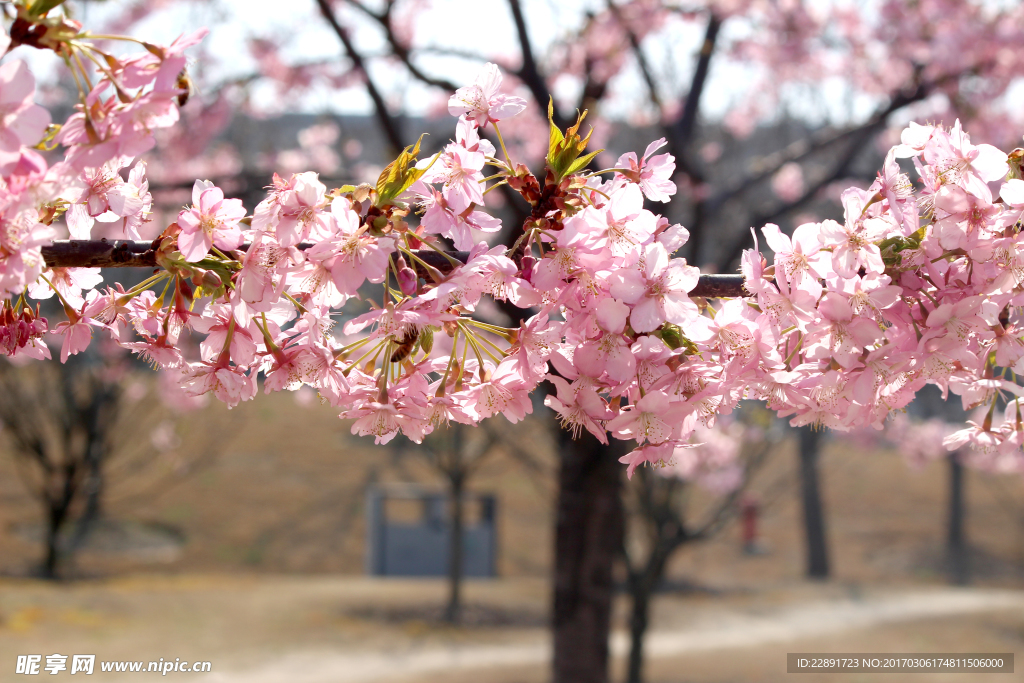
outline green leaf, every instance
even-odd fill
[[[433,327],[427,325],[420,332],[419,341],[420,347],[425,353],[429,355],[433,349],[434,335]]]
[[[549,98],[548,115],[550,127],[548,160],[550,161],[558,153],[559,145],[563,142],[564,137],[553,121],[553,100]]]
[[[27,5],[26,10],[30,13],[37,16],[43,16],[51,10],[64,3],[65,0],[34,0]]]
[[[582,169],[599,153],[604,150],[598,150],[581,157],[593,132],[592,128],[585,138],[581,138],[578,132],[579,128],[587,114],[587,110],[580,113],[575,124],[567,129],[564,135],[555,125],[553,119],[553,103],[549,101],[548,113],[550,127],[549,150],[547,158],[547,162],[555,177],[556,182],[560,182],[564,178]]]
[[[602,150],[597,150],[577,159],[576,161],[572,163],[564,175],[571,175],[586,167],[595,156],[605,150],[601,149]]]
[[[417,180],[423,176],[440,154],[435,155],[430,165],[422,169],[415,168],[416,157],[420,150],[420,145],[424,135],[421,135],[414,146],[407,147],[399,154],[398,158],[387,166],[377,180],[376,187],[377,197],[374,205],[379,207],[385,204],[391,204]]]

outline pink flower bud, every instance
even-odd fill
[[[202,281],[202,285],[206,288],[212,290],[220,288],[223,284],[221,279],[214,271],[207,271],[203,274]]]
[[[399,268],[398,275],[399,285],[402,293],[408,296],[412,296],[416,294],[418,283],[418,278],[414,270],[407,266]]]
[[[530,255],[523,255],[521,263],[521,277],[528,282],[532,282],[533,266],[534,268],[535,261],[534,257]]]

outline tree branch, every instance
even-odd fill
[[[350,4],[380,24],[384,31],[386,39],[393,53],[405,66],[413,77],[428,85],[440,88],[451,92],[457,89],[456,85],[446,79],[428,76],[412,63],[410,49],[402,44],[395,32],[391,20],[391,13],[394,5],[389,2],[384,14],[377,14],[357,0],[345,0]]]
[[[522,64],[516,75],[530,90],[543,117],[547,117],[547,105],[551,96],[545,80],[539,71],[534,56],[521,5],[519,0],[508,0],[515,24],[522,54]],[[553,116],[556,127],[564,128],[568,125],[556,109]]]
[[[833,165],[831,170],[804,191],[801,196],[794,200],[781,205],[767,213],[755,215],[749,222],[755,226],[761,226],[767,223],[774,222],[791,211],[796,209],[815,198],[819,192],[830,184],[846,177],[852,163],[864,149],[869,141],[885,124],[888,114],[910,102],[898,103],[895,99],[886,110],[858,129],[844,152]],[[734,240],[724,256],[719,262],[719,269],[725,268],[738,259],[742,252],[749,244],[750,237],[744,232]]]
[[[102,267],[106,268],[135,267],[157,268],[154,242],[121,240],[111,242],[106,240],[58,240],[41,248],[47,267]],[[745,296],[743,289],[743,275],[701,275],[697,286],[689,295],[696,297],[716,298]],[[414,252],[418,258],[443,274],[451,273],[455,266],[442,254],[428,249]],[[469,252],[452,252],[447,255],[458,262],[464,263],[468,260]],[[415,261],[412,265],[420,276],[429,280],[430,273]],[[300,243],[297,248],[304,249],[310,248],[313,244]],[[242,244],[238,251],[247,251],[249,244]]]
[[[682,172],[689,176],[696,185],[704,181],[703,175],[691,161],[688,153],[695,132],[700,103],[722,21],[712,12],[709,18],[704,38],[689,89],[686,95],[682,114],[675,124],[666,128],[666,134],[669,144],[669,150],[676,159],[677,172]],[[694,207],[694,215],[691,224],[688,251],[692,261],[699,262],[703,245],[706,220],[703,201],[698,201]]]
[[[628,24],[620,9],[613,0],[607,0],[607,6],[621,26],[628,39],[647,87],[652,104],[657,108],[660,116],[663,107],[650,66],[641,48],[640,42],[636,34]]]
[[[683,113],[671,129],[677,162],[682,160],[686,149],[690,143],[695,129],[700,101],[706,82],[711,60],[722,21],[713,12],[709,18],[704,38],[689,90],[685,98]]]
[[[338,21],[330,5],[330,0],[316,0],[321,12],[342,43],[348,57],[352,62],[355,69],[363,75],[367,91],[373,101],[379,121],[395,153],[401,151],[404,147],[401,134],[397,123],[389,112],[382,96],[365,66],[364,60],[355,48],[348,35]]]

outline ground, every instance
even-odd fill
[[[440,582],[342,577],[218,576],[200,575],[169,577],[145,575],[56,586],[25,580],[0,580],[0,600],[6,617],[0,630],[0,682],[24,680],[12,673],[15,654],[97,654],[99,660],[211,660],[214,669],[207,680],[246,683],[304,683],[398,681],[413,683],[541,683],[547,680],[549,642],[543,625],[548,592],[543,580],[519,579],[469,582],[470,623],[462,627],[441,626],[429,616],[444,594]],[[1001,589],[904,588],[793,583],[715,596],[684,594],[662,596],[648,645],[650,681],[780,681],[792,676],[785,673],[787,652],[1024,652],[1024,592]],[[1021,675],[915,674],[913,681],[1021,680]],[[905,679],[906,675],[802,675],[799,681],[881,681]],[[612,638],[618,670],[626,649],[625,634],[620,631]],[[94,681],[147,679],[146,674],[97,674]]]

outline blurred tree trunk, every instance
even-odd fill
[[[450,514],[448,578],[449,584],[449,595],[448,602],[445,612],[445,620],[453,624],[459,623],[461,616],[461,588],[463,573],[464,484],[465,480],[464,471],[458,470],[449,474],[449,482]]]
[[[91,532],[103,513],[102,499],[104,491],[104,449],[98,444],[94,443],[89,446],[85,464],[86,468],[85,478],[82,484],[82,492],[85,497],[84,507],[74,527],[73,535],[69,543],[69,553],[74,554],[81,549]]]
[[[950,583],[954,585],[967,585],[970,580],[970,570],[965,531],[965,471],[958,454],[954,452],[948,455],[949,471],[949,505],[947,539],[947,555]]]
[[[44,578],[55,579],[70,560],[84,535],[101,510],[102,472],[114,425],[122,407],[120,387],[108,380],[104,367],[84,355],[71,357],[67,363],[49,363],[21,368],[0,362],[0,421],[13,455],[23,466],[28,488],[40,502],[44,513],[43,536],[44,549],[38,573]],[[62,541],[66,527],[77,518],[80,527],[70,542]]]
[[[44,538],[45,551],[40,573],[42,578],[52,580],[58,578],[58,568],[61,562],[60,533],[68,516],[71,501],[75,493],[75,488],[73,484],[75,478],[74,471],[68,473],[64,481],[63,494],[57,497],[44,501],[46,509],[46,526]]]
[[[446,429],[433,432],[419,447],[411,448],[405,445],[398,446],[400,453],[408,452],[419,457],[425,457],[428,463],[445,478],[447,486],[447,506],[444,517],[448,530],[448,560],[447,564],[448,596],[443,615],[444,620],[453,624],[460,623],[462,615],[462,583],[464,578],[465,542],[465,500],[467,484],[473,474],[491,452],[497,438],[488,428],[474,429],[453,423]]]
[[[608,679],[609,634],[613,592],[613,563],[621,547],[624,524],[621,496],[621,477],[624,469],[617,460],[625,451],[622,441],[606,447],[584,430],[575,441],[568,432],[562,431],[555,543],[555,579],[553,613],[554,647],[554,680],[560,683],[606,683]]]
[[[666,562],[675,547],[665,547],[669,544],[659,544],[652,554],[642,572],[630,577],[630,591],[632,599],[632,612],[630,618],[630,631],[631,645],[628,662],[627,683],[643,683],[644,640],[649,624],[649,610],[652,596],[657,585],[664,576]]]
[[[806,546],[806,573],[809,578],[820,579],[828,578],[830,573],[824,514],[820,488],[820,478],[818,469],[819,449],[821,432],[808,426],[799,429],[799,444],[800,474]]]

